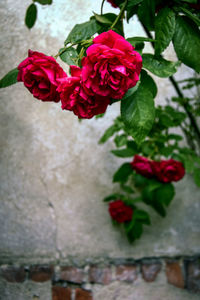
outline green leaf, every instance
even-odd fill
[[[147,29],[151,31],[154,30],[154,26],[155,12],[155,0],[143,0],[142,4],[139,7],[138,12],[138,16],[140,20],[147,28]]]
[[[131,186],[125,185],[123,183],[120,185],[121,189],[122,189],[127,193],[132,194],[130,193],[134,193],[134,190],[130,187]]]
[[[126,39],[129,43],[133,44],[132,43],[134,44],[134,42],[155,42],[155,40],[150,38],[138,36],[134,37],[128,38]]]
[[[166,7],[164,7],[164,8],[160,10],[155,20],[155,36],[156,40],[155,45],[155,51],[156,55],[158,55],[162,53],[166,48],[169,44],[172,39],[174,34],[176,21],[175,18],[175,13],[170,8]]]
[[[17,77],[19,70],[16,68],[12,70],[7,73],[0,81],[0,88],[4,88],[16,83],[17,83]]]
[[[126,149],[115,150],[111,150],[111,151],[115,156],[124,158],[127,157],[133,157],[133,154],[134,156],[137,152],[130,148],[124,148]]]
[[[176,20],[175,34],[174,35],[173,40],[174,48],[178,57],[179,61],[180,60],[186,65],[192,68],[197,72],[200,72],[200,50],[199,52],[200,46],[200,32],[196,24],[186,16],[178,16]]]
[[[114,140],[116,146],[118,147],[122,147],[122,146],[126,145],[127,141],[127,136],[124,134],[120,135],[117,135]]]
[[[37,2],[43,5],[48,5],[52,4],[52,0],[33,0],[33,2]]]
[[[154,55],[150,54],[143,54],[143,67],[159,77],[168,77],[172,75],[177,71],[177,67],[180,66],[180,62],[179,61],[175,62],[169,61],[161,57],[155,57]]]
[[[101,144],[105,143],[110,137],[114,135],[114,133],[118,131],[118,128],[115,124],[111,126],[105,131],[104,135],[100,138],[100,139],[98,143]]]
[[[137,209],[137,210],[134,211],[134,218],[138,221],[139,221],[144,224],[149,225],[151,224],[150,220],[150,216],[149,215],[146,211]]]
[[[170,183],[167,183],[163,184],[158,188],[155,191],[155,201],[159,202],[165,205],[166,206],[168,206],[171,202],[175,194],[175,190],[173,185]]]
[[[69,47],[71,48],[67,48],[61,55],[60,53],[60,58],[69,65],[76,65],[75,59],[76,60],[78,56],[77,50],[72,47]],[[58,51],[60,52],[65,48],[62,48]]]
[[[117,17],[117,15],[112,13],[107,13],[103,15],[99,15],[95,14],[91,19],[96,19],[99,25],[100,23],[101,27],[98,32],[99,33],[101,33],[109,30],[111,25],[111,23],[112,25]],[[123,29],[123,27],[122,20],[120,19],[115,26],[113,30],[120,34],[120,35],[124,36]]]
[[[197,25],[198,26],[200,26],[200,19],[192,13],[187,9],[185,7],[181,7],[182,12],[184,12],[184,14],[194,21]]]
[[[113,177],[113,182],[126,182],[128,178],[128,176],[133,172],[133,168],[132,170],[130,163],[124,163],[116,172]]]
[[[128,141],[127,144],[127,148],[131,148],[132,149],[136,152],[140,151],[138,150],[138,146],[135,141]]]
[[[136,92],[124,100],[122,98],[121,105],[121,115],[125,125],[127,132],[135,139],[136,143],[140,144],[145,138],[148,133],[151,129],[154,121],[155,113],[155,109],[152,94],[144,85],[140,85]]]
[[[69,34],[66,40],[65,41],[65,45],[67,45],[69,43],[76,43],[85,40],[89,38],[99,31],[101,27],[99,23],[94,19],[92,19],[89,21],[84,23],[78,24],[75,25]]]
[[[37,8],[35,4],[33,2],[27,9],[25,19],[25,23],[28,28],[31,29],[34,25],[37,18]]]
[[[95,19],[99,22],[103,24],[105,24],[112,25],[112,21],[105,15],[107,14],[103,15],[99,15],[95,13],[94,12]]]
[[[148,87],[148,89],[152,94],[153,98],[155,98],[157,94],[157,86],[155,82],[151,76],[144,70],[142,70],[141,73],[141,82],[143,86],[144,84],[147,89]]]
[[[120,199],[121,198],[121,194],[115,193],[113,194],[111,194],[103,199],[104,202],[107,202]]]
[[[200,168],[195,168],[194,173],[194,180],[197,186],[200,187]]]

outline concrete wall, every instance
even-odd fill
[[[177,195],[168,211],[167,219],[162,219],[152,212],[152,226],[146,230],[142,239],[131,246],[121,234],[112,227],[106,205],[102,202],[102,198],[119,187],[112,184],[112,175],[123,160],[117,159],[109,152],[113,146],[112,141],[102,146],[97,145],[98,140],[114,118],[119,112],[119,104],[109,107],[104,119],[86,120],[80,123],[71,112],[61,111],[60,104],[50,103],[45,104],[35,99],[20,83],[0,91],[1,103],[0,117],[1,127],[0,141],[1,149],[1,160],[0,179],[1,183],[0,232],[0,257],[1,263],[17,263],[21,264],[60,262],[70,263],[97,262],[112,258],[134,258],[188,255],[197,255],[200,251],[199,191],[189,177],[176,184]],[[72,2],[67,0],[54,0],[52,6],[42,7],[38,5],[39,10],[38,19],[35,27],[30,31],[24,26],[24,15],[30,1],[19,1],[8,0],[0,2],[1,50],[1,62],[0,77],[19,64],[27,55],[27,49],[37,50],[49,55],[56,54],[71,28],[77,23],[86,22],[93,11],[100,12],[100,1],[84,0],[77,0]],[[164,97],[174,93],[166,79],[161,79],[157,101],[163,102]],[[126,27],[127,35],[131,35],[134,26],[134,35],[142,34],[141,28],[135,22]],[[186,68],[182,67],[177,76],[184,77]],[[174,57],[173,52],[168,52],[168,56]],[[105,8],[110,11],[108,3]]]

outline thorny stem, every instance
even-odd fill
[[[192,113],[188,110],[187,103],[185,103],[184,100],[182,105],[189,119],[191,124],[194,129],[195,134],[197,138],[198,143],[200,146],[200,131],[197,124],[196,120]],[[169,79],[177,93],[180,98],[184,99],[184,96],[178,85],[178,84],[173,76],[170,76]],[[145,25],[141,23],[148,37],[152,39],[153,38],[150,32],[146,27]],[[153,49],[154,47],[154,43],[151,42]]]
[[[123,4],[119,14],[113,23],[110,28],[113,29],[118,22],[121,18],[123,15],[127,5],[128,1],[129,0],[126,0]]]
[[[101,16],[103,13],[103,8],[105,0],[103,0],[101,4]]]

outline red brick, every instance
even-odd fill
[[[112,280],[112,275],[111,268],[107,267],[102,268],[95,266],[91,266],[89,270],[89,281],[90,283],[94,283],[105,284],[103,285],[109,284]]]
[[[199,259],[192,261],[188,262],[186,266],[187,278],[187,288],[191,291],[196,292],[200,292],[200,259]]]
[[[83,282],[84,277],[84,273],[83,269],[78,268],[74,267],[62,267],[61,270],[60,279],[66,281],[74,283],[78,283],[79,284]]]
[[[2,266],[0,272],[2,277],[8,281],[9,282],[16,282],[21,283],[19,282],[24,282],[25,278],[26,278],[26,274],[24,268],[25,267],[8,266]]]
[[[136,265],[121,265],[116,267],[116,279],[120,281],[132,282],[136,280],[137,278],[137,269]]]
[[[35,265],[30,267],[29,276],[29,277],[32,281],[39,282],[44,282],[50,280],[51,280],[53,272],[53,267],[51,266],[39,265]]]
[[[177,262],[166,262],[166,274],[168,282],[169,283],[175,286],[180,288],[184,288],[184,279],[183,275],[182,270],[179,263]]]
[[[159,263],[154,263],[150,264],[142,264],[142,276],[145,281],[149,282],[153,282],[156,278],[158,273],[160,272],[161,268],[161,264]]]
[[[53,286],[52,289],[52,300],[71,300],[71,289],[69,288],[58,286]]]
[[[75,300],[90,300],[94,299],[92,297],[92,293],[89,291],[83,290],[85,289],[77,288],[75,291]]]

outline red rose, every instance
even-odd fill
[[[133,46],[120,35],[111,30],[104,32],[95,38],[94,37],[93,44],[87,50],[87,56],[82,59],[82,77],[83,85],[94,95],[98,95],[116,99],[121,99],[130,87],[134,87],[139,79],[139,75],[142,67],[142,59],[139,53],[135,51]]]
[[[115,2],[114,0],[106,0],[115,8],[119,7],[118,6]]]
[[[111,202],[109,204],[109,210],[110,216],[111,216],[113,220],[117,221],[119,223],[123,223],[127,221],[130,221],[132,218],[133,213],[133,209],[129,206],[125,205],[123,201],[119,200],[115,200],[117,201]]]
[[[109,97],[104,97],[96,95],[97,96],[90,95],[88,90],[82,88],[81,81],[81,68],[74,66],[70,66],[72,76],[60,80],[60,84],[57,90],[60,94],[61,101],[62,105],[62,109],[73,111],[75,115],[76,115],[80,118],[87,118],[87,119],[91,118],[95,115],[99,114],[104,113],[110,101]]]
[[[173,181],[178,181],[183,178],[184,174],[185,176],[185,171],[184,167],[182,163],[173,159],[168,159],[170,160],[163,160],[159,162],[154,161],[153,163],[152,161],[152,167],[154,171],[156,178],[160,181],[166,183]]]
[[[29,50],[28,53],[28,57],[23,61],[19,64],[18,69],[19,71],[17,79],[19,81],[23,81],[28,90],[32,93],[34,97],[39,99],[43,101],[51,101],[58,102],[60,99],[59,94],[56,90],[58,86],[59,82],[57,81],[61,78],[68,76],[66,74],[53,57],[46,55],[42,53]]]
[[[136,173],[143,175],[145,177],[150,178],[154,177],[154,173],[152,167],[152,161],[151,161],[144,157],[137,155],[135,155],[133,161],[131,163],[132,168],[136,171]]]

